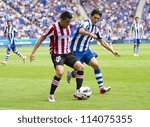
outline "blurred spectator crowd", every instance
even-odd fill
[[[27,37],[34,38],[40,36],[41,33],[43,28],[49,26],[53,21],[55,22],[59,17],[59,15],[62,11],[67,10],[71,12],[76,20],[77,20],[80,18],[80,14],[77,7],[77,3],[76,0],[60,0],[62,1],[54,0],[4,0],[0,1],[0,9],[1,14],[0,21],[1,25],[0,30],[1,31],[0,36],[2,35],[2,29],[6,23],[5,23],[8,19],[12,19],[13,23],[17,28],[20,33],[21,37]]]
[[[92,8],[96,8],[100,9],[103,15],[101,19],[100,25],[99,25],[102,30],[105,29],[105,22],[109,22],[107,23],[113,28],[113,32],[114,36],[116,36],[120,38],[124,38],[129,36],[129,30],[134,18],[137,6],[139,2],[139,0],[86,0],[82,1],[82,4],[85,9],[87,13],[90,13],[90,10],[94,9]],[[88,9],[87,7],[88,5]]]
[[[113,35],[121,39],[130,37],[129,36],[129,30],[135,16],[136,9],[139,2],[139,0],[60,0],[7,0],[1,0],[0,3],[0,38],[3,38],[3,28],[6,24],[6,20],[11,19],[18,30],[21,38],[35,38],[39,37],[42,32],[42,28],[49,26],[53,22],[54,22],[59,18],[59,14],[64,10],[68,10],[69,11],[73,14],[74,18],[73,22],[76,24],[76,20],[77,21],[83,18],[82,17],[78,8],[78,4],[80,3],[84,8],[86,13],[90,14],[91,10],[95,8],[97,8],[101,10],[103,14],[99,24],[98,24],[102,32],[104,32],[103,31],[105,27],[105,23],[108,22],[113,29],[114,34]],[[147,37],[150,33],[148,32],[150,27],[150,4],[149,0],[147,0],[147,1],[144,7],[142,17],[142,22],[147,35]]]
[[[143,9],[142,18],[141,16],[142,20],[142,24],[144,25],[145,35],[147,38],[150,38],[150,0],[147,0],[145,5]]]

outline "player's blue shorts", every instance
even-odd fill
[[[9,44],[7,48],[8,51],[12,50],[13,51],[17,50],[16,49],[16,45],[14,44]]]
[[[133,42],[134,40],[134,44],[140,44],[141,43],[141,39],[134,39]]]
[[[94,57],[97,57],[97,54],[88,49],[89,50],[87,50],[84,52],[80,52],[74,51],[73,53],[80,62],[83,63],[89,64],[90,60]]]

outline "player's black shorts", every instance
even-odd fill
[[[64,64],[72,68],[73,68],[74,65],[77,60],[78,62],[78,59],[71,53],[67,54],[57,54],[59,55],[55,54],[56,55],[52,54],[51,56],[54,66],[55,68],[56,66],[57,65],[64,65]]]

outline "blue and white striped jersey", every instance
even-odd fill
[[[105,37],[106,39],[111,38],[111,27],[110,26],[106,26],[106,36]]]
[[[74,35],[73,39],[72,39],[70,47],[71,51],[76,51],[83,52],[89,49],[90,44],[92,39],[91,37],[87,35],[88,36],[84,36],[80,34],[79,35],[79,30],[80,28],[84,28],[86,32],[87,31],[91,33],[93,33],[97,35],[98,39],[102,39],[102,37],[98,27],[95,25],[94,26],[89,18],[88,20],[84,20],[78,27],[77,30]]]
[[[14,41],[17,33],[17,32],[16,28],[12,26],[8,27],[9,26],[5,26],[4,30],[4,34],[8,34],[9,44],[14,44],[16,42]]]
[[[141,39],[142,35],[142,32],[143,28],[142,24],[138,23],[139,24],[133,23],[135,24],[132,24],[131,28],[133,31],[133,38],[136,39]]]

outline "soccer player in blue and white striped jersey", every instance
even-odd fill
[[[96,24],[99,20],[102,15],[102,14],[99,10],[95,9],[91,12],[90,19],[86,20],[83,21],[79,26],[73,38],[70,46],[73,53],[82,63],[86,63],[86,64],[91,66],[94,70],[94,72],[99,88],[101,94],[102,94],[110,90],[112,88],[110,87],[104,87],[102,74],[94,53],[90,50],[90,44],[93,38],[100,42],[101,45],[105,48],[111,52],[116,56],[120,56],[119,53],[118,53],[109,47],[106,42],[102,39],[101,34],[98,27],[97,28]],[[75,71],[70,72],[69,70],[67,77],[68,84],[69,83],[71,78],[76,76],[76,75]],[[75,94],[77,94],[76,92]]]
[[[1,64],[6,65],[8,62],[8,60],[10,56],[10,52],[11,50],[16,54],[23,59],[23,63],[27,62],[26,61],[26,56],[23,56],[18,50],[17,52],[15,41],[17,39],[18,35],[18,33],[14,26],[12,25],[12,21],[10,20],[8,20],[4,29],[4,36],[8,36],[9,43],[7,49],[7,51],[5,61],[2,61]]]
[[[111,27],[108,22],[106,22],[105,27],[105,39],[108,44],[110,47],[111,49],[112,47],[112,36],[113,32]]]
[[[143,26],[142,25],[139,21],[139,17],[135,17],[135,23],[132,24],[131,29],[131,35],[133,35],[134,46],[133,50],[134,48],[134,56],[139,56],[139,46],[141,42],[142,37],[143,39],[144,33]]]

